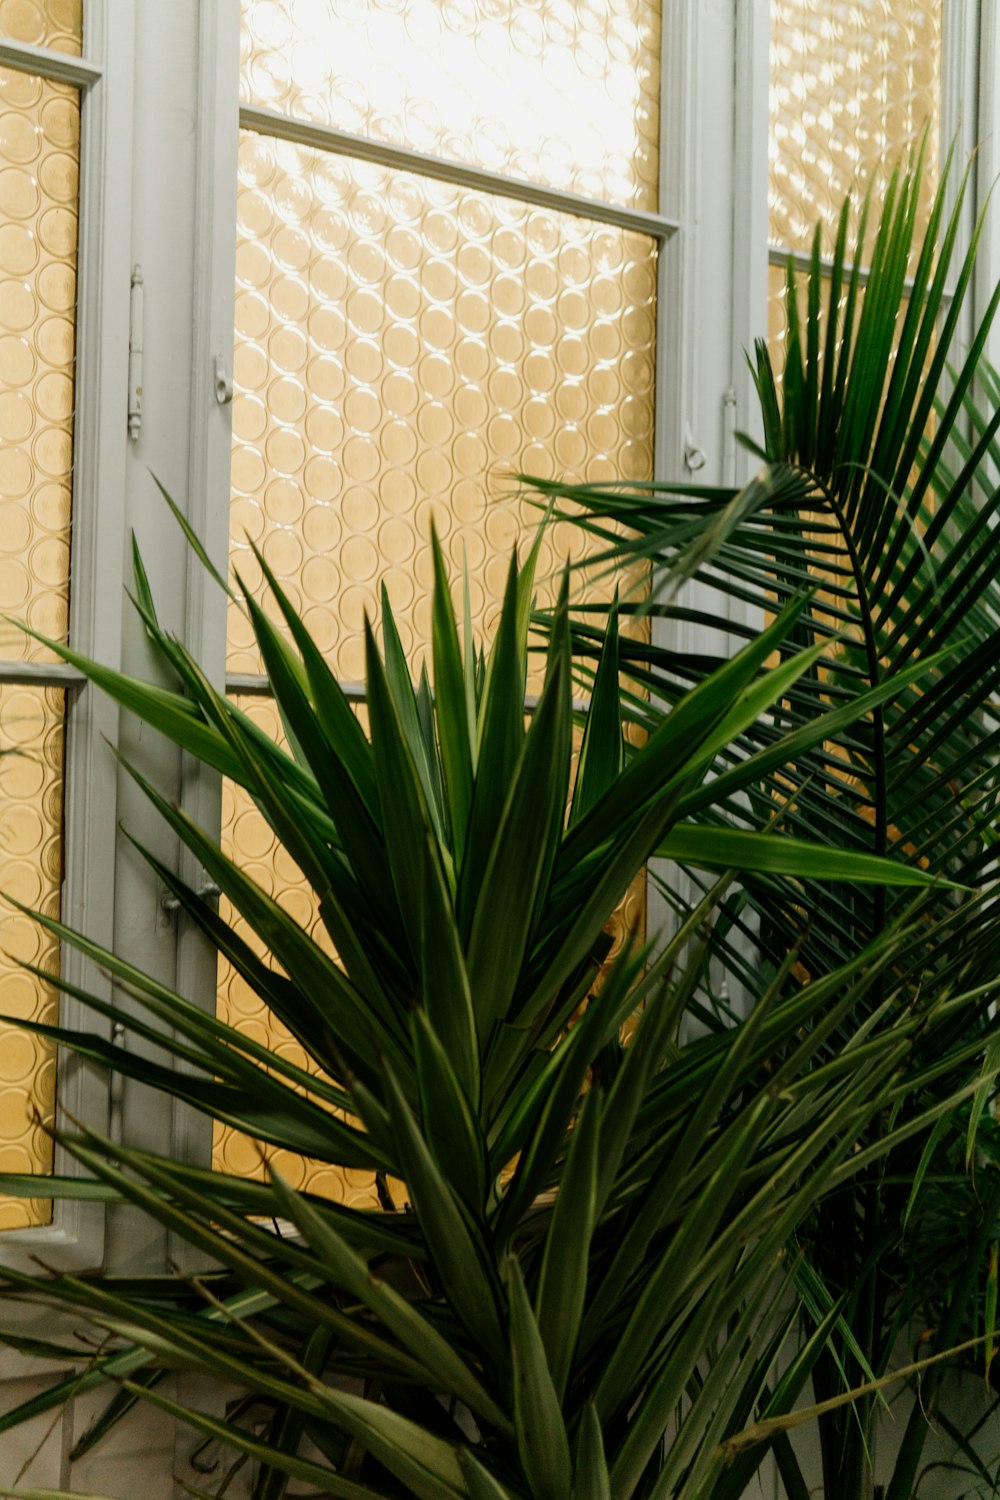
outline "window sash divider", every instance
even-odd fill
[[[273,691],[269,679],[264,674],[226,672],[225,690],[228,697],[273,697]],[[347,681],[339,681],[339,687],[350,702],[365,702],[367,697],[365,684]]]
[[[264,674],[236,673],[227,673],[225,681],[226,695],[232,697],[274,698],[270,680]],[[351,703],[367,703],[367,690],[365,684],[343,680],[338,684],[345,696]],[[541,695],[528,693],[525,697],[525,713],[532,714],[538,709]],[[572,708],[575,713],[585,713],[589,707],[589,700],[585,698],[573,698]]]
[[[808,273],[813,259],[809,253],[771,243],[768,247],[768,265],[784,268],[790,261],[797,272]],[[834,262],[830,257],[821,256],[819,262],[821,274],[825,277],[833,276]],[[866,286],[870,282],[871,268],[863,265],[859,270],[858,279],[859,285]],[[954,297],[953,289],[945,288],[941,299],[948,304]],[[908,293],[912,292],[914,283],[912,278],[904,278],[904,287]]]
[[[241,128],[276,139],[339,154],[426,177],[646,235],[663,244],[679,228],[678,222],[665,216],[591,198],[448,159],[435,157],[406,147],[394,145],[260,107],[241,104],[239,115]]]
[[[102,67],[82,57],[26,43],[0,38],[0,66],[42,77],[48,80],[71,84],[85,90],[100,81],[105,74]]]
[[[73,688],[83,686],[87,680],[84,673],[69,664],[32,661],[0,661],[0,685],[6,685]]]

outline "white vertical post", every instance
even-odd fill
[[[758,462],[735,438],[738,430],[762,441],[759,408],[746,355],[753,353],[754,340],[767,337],[769,84],[770,0],[737,0],[735,37],[732,229],[732,265],[733,291],[730,357],[732,377],[726,403],[732,427],[727,422],[724,482],[740,485],[748,482]]]
[[[731,6],[670,0],[664,7],[661,101],[661,212],[679,222],[679,231],[661,248],[659,269],[656,413],[656,476],[659,480],[737,485],[748,475],[747,461],[734,442],[737,427],[754,427],[754,404],[743,352],[766,327],[768,0],[738,0]],[[653,620],[654,643],[679,650],[710,645],[701,627]],[[697,583],[686,590],[685,601],[727,619],[732,604]],[[664,930],[671,920],[662,900],[650,885],[647,908],[651,932]],[[696,475],[685,468],[686,433],[705,457]],[[716,645],[723,654],[732,645],[722,625]]]
[[[954,146],[954,160],[946,191],[946,211],[952,210],[967,163],[972,163],[972,190],[967,193],[963,209],[958,252],[959,258],[971,241],[975,222],[996,172],[987,163],[997,161],[991,138],[993,121],[983,118],[983,107],[994,90],[991,79],[983,73],[980,56],[981,11],[994,9],[993,0],[944,0],[942,0],[942,38],[940,148],[942,160],[950,147]],[[973,297],[967,298],[958,329],[959,346],[967,346],[986,305],[981,299],[983,273],[977,268]]]
[[[137,533],[164,628],[183,633],[186,557],[184,537],[156,490],[153,474],[184,509],[189,477],[190,433],[189,410],[196,330],[192,280],[197,159],[199,8],[196,0],[172,0],[170,5],[138,4],[132,65],[136,95],[131,231],[127,267],[138,261],[144,276],[144,328],[143,421],[137,440],[126,441],[124,405],[120,413],[119,440],[127,467],[126,522],[115,543],[130,575],[130,531]],[[115,912],[115,949],[121,956],[175,988],[178,975],[174,921],[161,905],[157,879],[143,858],[122,839],[118,851],[118,895]],[[162,1269],[168,1254],[166,1233],[135,1209],[115,1207],[109,1214],[108,1247],[110,1259],[124,1274]],[[170,799],[179,800],[181,788],[180,752],[131,714],[121,714],[120,742],[124,755]],[[170,1138],[174,1112],[170,1098],[125,1079],[121,1096],[121,1130],[132,1145],[158,1151]],[[128,776],[119,779],[119,814],[123,827],[169,867],[176,869],[180,843]],[[128,604],[120,638],[124,671],[158,681],[163,675]],[[130,1034],[127,1045],[138,1054],[145,1050],[144,1040]],[[128,241],[128,225],[118,222],[114,234]],[[128,297],[129,269],[123,279]]]
[[[229,514],[232,407],[217,390],[219,375],[231,380],[234,332],[240,0],[201,0],[199,11],[198,87],[193,262],[193,360],[189,401],[191,437],[188,470],[187,518],[221,575],[228,573]],[[226,597],[188,549],[185,574],[184,640],[221,692],[225,679]],[[216,1001],[218,955],[180,911],[177,915],[177,991],[214,1012]],[[181,802],[186,812],[212,836],[218,834],[221,818],[221,777],[189,755],[182,759]],[[175,1101],[171,1133],[174,1158],[206,1165],[211,1153],[212,1121]],[[204,873],[189,850],[180,850],[179,873],[196,889],[204,883]],[[178,1261],[184,1257],[185,1245],[171,1240],[170,1253]]]
[[[702,3],[666,0],[662,10],[660,100],[659,211],[675,219],[680,227],[670,240],[660,246],[658,259],[654,429],[654,476],[659,482],[683,478],[684,432],[694,432],[694,346],[696,323],[694,288],[697,247],[695,180],[699,163],[699,41]],[[674,917],[653,880],[646,880],[646,931],[653,936],[669,931]],[[650,626],[654,645],[677,645],[665,622],[653,618]]]
[[[979,0],[979,23],[977,70],[978,94],[976,180],[977,210],[984,208],[992,193],[995,200],[997,179],[1000,175],[1000,32],[1000,7],[997,0]],[[997,222],[998,209],[995,201],[986,222],[976,267],[975,306],[980,317],[984,313],[995,288],[1000,281],[1000,229]],[[994,365],[1000,367],[1000,323],[995,323],[986,348],[987,356]]]

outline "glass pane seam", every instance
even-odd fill
[[[228,696],[251,696],[265,698],[273,698],[273,693],[270,682],[264,674],[242,673],[227,673],[225,681],[225,691]],[[346,697],[352,702],[364,702],[368,699],[365,686],[359,683],[339,679],[338,685]]]
[[[67,664],[36,662],[0,661],[0,684],[14,684],[32,686],[43,686],[70,687],[83,686],[86,682],[86,677],[81,671]]]
[[[797,271],[807,272],[813,260],[808,253],[775,243],[770,243],[768,247],[768,263],[773,266],[784,268],[790,260]],[[831,276],[835,265],[832,258],[821,255],[819,259],[820,272],[825,276]],[[859,267],[858,280],[859,286],[866,286],[870,280],[871,272],[868,266]],[[946,305],[954,298],[954,288],[946,287],[942,293],[942,300]],[[911,293],[914,285],[913,278],[907,277],[902,284],[907,293]]]
[[[262,675],[250,674],[228,674],[226,680],[226,694],[231,697],[244,696],[273,700],[273,691],[269,680]],[[363,684],[342,681],[337,684],[350,702],[357,704],[367,704],[367,690]],[[532,714],[540,704],[540,695],[536,693],[527,693],[524,701],[525,713]],[[575,698],[571,705],[574,713],[585,713],[590,705],[587,699]]]
[[[0,66],[36,75],[47,80],[72,84],[84,90],[101,81],[104,75],[104,68],[84,58],[27,43],[21,43],[0,39]]]
[[[240,127],[262,136],[283,140],[391,168],[412,172],[421,176],[569,214],[598,223],[646,234],[663,243],[678,230],[678,222],[668,217],[567,192],[535,182],[477,168],[452,158],[437,157],[254,106],[240,105]]]

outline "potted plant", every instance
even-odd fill
[[[49,1039],[277,1146],[377,1174],[384,1206],[366,1212],[293,1191],[276,1173],[260,1184],[135,1150],[80,1127],[59,1132],[86,1175],[53,1181],[52,1192],[137,1204],[190,1246],[199,1274],[121,1284],[109,1278],[3,1272],[4,1302],[60,1308],[99,1333],[98,1349],[76,1374],[0,1421],[0,1429],[102,1384],[110,1404],[82,1449],[138,1401],[162,1407],[256,1468],[256,1500],[272,1500],[297,1480],[329,1495],[542,1500],[739,1495],[767,1445],[725,1445],[755,1421],[787,1414],[842,1320],[843,1299],[833,1299],[802,1347],[790,1345],[806,1286],[796,1235],[896,1149],[990,1086],[981,1037],[954,1037],[961,987],[912,990],[904,974],[938,887],[923,869],[768,830],[703,825],[700,815],[766,783],[771,770],[820,747],[915,684],[928,668],[920,662],[848,701],[832,698],[787,735],[779,726],[830,643],[793,647],[811,605],[792,598],[769,625],[677,699],[639,748],[625,743],[617,614],[611,610],[600,647],[574,776],[568,584],[552,623],[543,691],[526,724],[524,698],[535,553],[510,572],[496,639],[486,654],[456,615],[436,542],[432,676],[412,680],[385,600],[381,650],[367,629],[368,734],[262,558],[282,627],[243,595],[290,742],[281,750],[211,685],[185,648],[160,627],[143,565],[136,555],[135,604],[172,688],[136,682],[55,646],[122,704],[248,791],[312,886],[337,961],[224,855],[213,838],[143,782],[155,805],[265,946],[267,963],[207,901],[147,852],[158,875],[192,920],[300,1041],[312,1066],[300,1069],[58,922],[38,918],[112,974],[116,998],[78,997],[167,1054],[159,1063],[96,1033],[35,1025]],[[678,1023],[707,1000],[706,961],[733,876],[723,872],[662,946],[629,944],[603,976],[608,915],[648,856],[671,849],[706,865],[772,878],[839,878],[909,887],[908,905],[840,964],[805,978],[801,937],[787,947],[748,1018],[688,1037]],[[234,1401],[228,1421],[168,1396],[159,1377],[170,1368],[208,1373]],[[765,472],[739,500],[747,508],[807,495],[794,471]],[[706,780],[730,747],[757,733],[753,753]],[[65,1363],[73,1344],[41,1333],[30,1347]],[[37,1193],[36,1180],[4,1176],[0,1191]],[[620,1027],[641,1013],[627,1046]]]
[[[762,461],[792,465],[806,492],[743,495],[656,486],[640,491],[544,486],[544,502],[566,500],[605,541],[607,565],[642,556],[667,577],[696,573],[763,621],[810,583],[816,588],[782,652],[819,645],[817,664],[784,699],[777,720],[759,721],[724,749],[715,768],[723,777],[780,736],[800,733],[827,701],[849,703],[922,660],[928,671],[869,714],[775,767],[742,799],[705,798],[696,815],[706,828],[761,830],[779,813],[787,830],[834,847],[886,855],[963,884],[976,894],[959,904],[943,881],[921,916],[923,939],[898,950],[872,997],[976,991],[918,1046],[942,1060],[920,1107],[954,1088],[951,1064],[967,1041],[988,1052],[1000,979],[995,867],[998,732],[995,703],[1000,670],[1000,557],[995,528],[1000,383],[982,356],[1000,295],[994,290],[966,349],[960,343],[982,221],[963,255],[957,251],[965,181],[950,208],[947,165],[922,244],[914,241],[921,165],[891,178],[866,275],[862,263],[867,201],[850,249],[851,204],[843,205],[830,264],[821,262],[819,229],[805,276],[788,267],[786,358],[779,375],[762,343],[752,362],[763,417]],[[815,1328],[829,1304],[842,1307],[843,1324],[816,1361],[812,1380],[817,1401],[887,1370],[906,1330],[921,1350],[943,1349],[989,1326],[990,1247],[1000,1235],[997,1156],[977,1145],[991,1105],[985,1085],[973,1110],[925,1135],[918,1129],[823,1204],[796,1237],[822,1296],[806,1319]],[[751,1008],[763,998],[791,947],[809,978],[818,979],[898,920],[904,897],[890,886],[823,889],[752,873],[724,903],[713,941],[724,948]],[[826,1500],[857,1500],[872,1493],[880,1405],[871,1395],[851,1411],[838,1407],[820,1420]],[[709,651],[676,652],[629,639],[624,668],[648,696],[638,712],[653,733],[666,706],[712,674],[717,662]],[[887,1500],[911,1500],[943,1370],[925,1378],[885,1493]],[[580,664],[596,649],[603,627],[599,610],[575,617],[574,640]],[[650,610],[667,620],[715,623],[684,599],[659,598]],[[805,1495],[806,1481],[789,1448],[777,1453],[788,1494]],[[940,1215],[942,1177],[951,1180],[952,1214]],[[865,1140],[873,1150],[891,1121],[883,1116]],[[941,1274],[958,1257],[963,1275]],[[972,1354],[981,1375],[989,1356]]]

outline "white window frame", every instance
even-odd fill
[[[121,558],[125,463],[124,431],[129,297],[128,243],[121,231],[121,212],[127,212],[131,188],[132,76],[131,72],[132,0],[87,0],[83,57],[0,41],[0,65],[77,86],[81,95],[81,162],[77,288],[77,351],[69,640],[75,648],[114,665],[119,659],[121,635]],[[63,921],[84,927],[97,941],[109,942],[113,928],[113,870],[116,814],[116,775],[104,740],[117,738],[117,711],[68,667],[38,663],[2,663],[0,681],[67,688],[64,877],[61,907]],[[61,1270],[98,1264],[104,1249],[104,1209],[98,1202],[57,1201],[50,1225],[3,1232],[0,1251],[6,1263],[34,1269],[37,1254]],[[57,1117],[103,1124],[109,1111],[108,1079],[90,1064],[59,1054]],[[107,995],[108,982],[76,953],[63,951],[61,962],[65,978]],[[72,998],[62,997],[61,1022],[102,1031],[101,1021]],[[57,1148],[53,1171],[75,1176],[76,1164]]]

